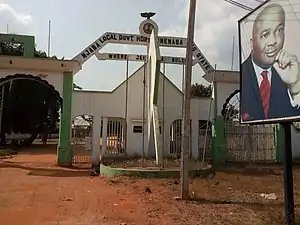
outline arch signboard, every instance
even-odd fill
[[[141,45],[147,46],[150,42],[150,38],[148,37],[136,34],[115,33],[107,32],[98,38],[92,43],[72,59],[77,60],[81,65],[84,63],[94,55],[100,51],[104,46],[110,43],[113,44]],[[186,48],[186,44],[187,42],[186,38],[175,37],[163,36],[158,36],[158,42],[160,47],[184,48]],[[212,66],[206,58],[194,42],[193,51],[193,65],[199,64],[205,73],[210,72],[214,70]]]
[[[130,54],[112,53],[102,53],[96,52],[95,54],[98,60],[120,61],[134,61],[147,62],[147,55],[135,54]],[[161,56],[161,62],[163,63],[170,64],[174,64],[181,65],[185,63],[185,58],[181,57],[167,56]]]

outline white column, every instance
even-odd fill
[[[191,153],[193,158],[196,159],[197,159],[202,156],[199,156],[199,148],[198,144],[199,140],[199,122],[198,118],[192,118],[191,129]]]
[[[99,164],[100,154],[100,137],[101,121],[101,117],[99,116],[94,116],[93,120],[93,124],[92,141],[92,164],[93,166],[97,166]]]
[[[108,118],[106,117],[102,117],[103,126],[102,133],[102,150],[101,159],[104,156],[107,149],[107,132]]]
[[[165,133],[164,148],[164,154],[167,158],[170,154],[170,121],[169,119],[165,119],[164,124],[165,122]]]

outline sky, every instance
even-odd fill
[[[160,36],[169,36],[186,37],[189,4],[189,0],[111,0],[107,1],[95,0],[82,1],[78,0],[53,0],[49,1],[41,0],[0,0],[0,33],[8,32],[17,34],[34,35],[38,50],[47,51],[48,41],[48,23],[51,19],[51,55],[55,55],[60,58],[71,59],[83,50],[96,39],[106,32],[131,33],[139,33],[138,28],[142,20],[140,13],[148,11],[157,12],[153,19],[158,24]],[[195,42],[210,63],[218,69],[231,69],[233,48],[234,50],[234,71],[239,69],[237,21],[249,12],[225,2],[224,0],[197,0],[197,5],[195,31]],[[75,77],[75,83],[87,90],[111,91],[126,79],[126,62],[118,61],[99,61],[95,56],[84,63],[83,68]],[[117,53],[146,54],[146,48],[142,46],[116,45],[109,44],[104,47],[101,52]],[[182,79],[182,65],[166,65],[166,76],[180,88]],[[204,73],[198,64],[193,67],[192,82],[208,84],[202,77]],[[161,55],[185,57],[185,49],[161,48]],[[129,62],[129,72],[132,73],[142,65],[140,62]],[[239,0],[252,7],[257,6],[257,2],[253,0]],[[235,43],[233,46],[233,36],[235,36]]]

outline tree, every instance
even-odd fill
[[[0,44],[0,54],[3,55],[19,56],[23,56],[24,50],[23,44],[11,42],[1,41]],[[38,50],[37,50],[35,46],[34,51],[34,57],[41,58],[46,58],[57,59],[57,57],[55,55],[51,57],[48,57],[46,53],[46,52]]]
[[[207,86],[206,86],[202,84],[194,83],[196,84],[192,84],[191,89],[191,97],[210,97],[212,94],[212,87],[211,85]]]

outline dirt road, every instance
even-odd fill
[[[0,224],[7,225],[116,225],[124,224],[129,225],[183,225],[187,224],[196,225],[224,225],[228,224],[259,225],[283,224],[283,204],[282,177],[279,171],[275,171],[273,175],[259,174],[218,173],[213,179],[191,181],[191,194],[196,201],[183,202],[175,199],[179,194],[179,182],[175,180],[142,180],[130,178],[119,178],[109,179],[98,177],[90,177],[90,170],[63,169],[55,165],[56,158],[55,151],[46,151],[35,150],[31,152],[23,152],[13,158],[0,160]],[[295,171],[295,183],[296,203],[300,201],[299,187],[300,183],[300,171]],[[260,193],[275,193],[277,200],[268,200],[261,197]]]

